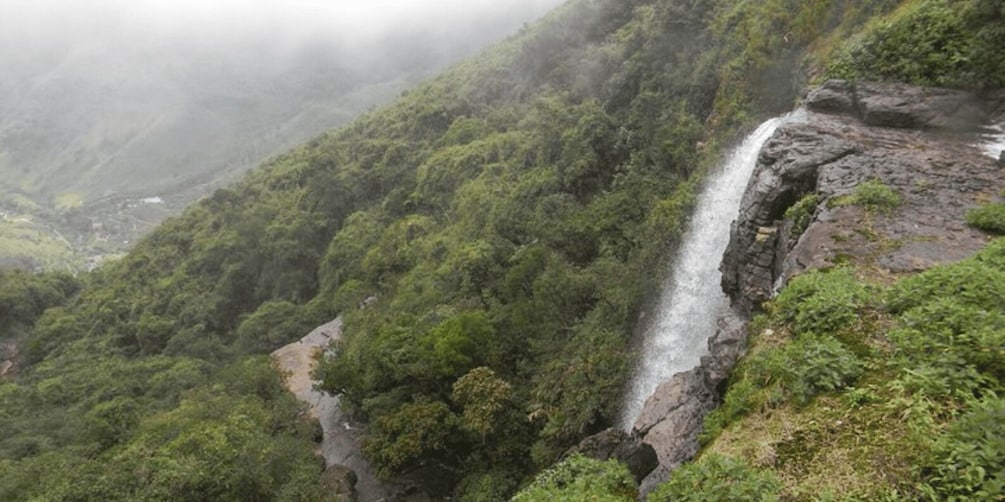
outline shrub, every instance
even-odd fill
[[[577,454],[538,475],[532,483],[513,497],[512,502],[576,502],[586,500],[597,502],[628,502],[636,500],[637,488],[628,468],[614,460],[601,461],[585,457]]]
[[[973,258],[974,261],[995,270],[1005,272],[1005,238],[999,238],[990,243]]]
[[[967,224],[973,227],[990,233],[999,234],[1005,234],[1005,204],[1000,203],[988,204],[971,210],[966,213],[966,220]]]
[[[994,398],[982,402],[957,420],[950,428],[949,432],[937,441],[933,463],[929,468],[931,475],[925,488],[931,498],[947,500],[1000,500],[1001,494],[1005,492],[1005,399]]]
[[[900,195],[894,190],[877,179],[872,179],[857,185],[854,190],[850,202],[872,212],[888,213],[899,205],[901,201]]]
[[[800,199],[798,202],[785,211],[784,216],[793,222],[792,234],[797,235],[802,234],[808,227],[811,221],[817,205],[819,201],[819,196],[815,194],[809,194]]]
[[[1000,311],[989,311],[954,297],[937,298],[906,311],[901,317],[902,328],[890,332],[888,336],[896,348],[896,364],[909,369],[898,377],[901,387],[910,392],[921,392],[928,396],[954,397],[962,401],[968,401],[983,393],[983,389],[994,386],[1005,377],[1005,315]]]
[[[806,404],[815,396],[821,393],[838,390],[854,383],[862,373],[864,365],[856,355],[833,338],[818,335],[806,334],[795,341],[781,348],[764,352],[752,359],[747,375],[755,381],[776,382],[799,404]]]
[[[828,76],[834,78],[860,78],[883,79],[910,82],[915,84],[973,88],[993,88],[1005,85],[1005,55],[1000,49],[1005,43],[1005,16],[994,0],[967,1],[943,0],[918,0],[896,11],[891,16],[873,23],[860,35],[851,39],[843,45],[828,66]]]
[[[826,271],[812,271],[794,278],[784,289],[774,302],[773,306],[782,321],[791,323],[796,332],[832,333],[852,325],[859,317],[859,313],[868,303],[871,297],[870,290],[856,279],[851,269],[845,268],[837,268]]]
[[[672,473],[670,479],[650,494],[648,500],[652,502],[689,501],[778,501],[781,484],[771,473],[758,470],[749,466],[741,460],[712,454],[702,456],[699,461],[683,465]]]
[[[886,307],[895,313],[900,313],[917,306],[945,297],[951,297],[959,302],[976,306],[988,311],[996,311],[1005,310],[1005,271],[989,265],[988,262],[997,259],[992,252],[979,254],[975,259],[968,260],[951,265],[936,267],[917,275],[904,279],[889,289],[885,296]]]

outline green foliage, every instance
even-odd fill
[[[831,475],[842,481],[829,485],[832,497],[961,500],[994,500],[1001,491],[1002,410],[1001,397],[1005,380],[1005,276],[1005,240],[998,239],[969,259],[904,278],[880,293],[885,311],[870,302],[872,286],[859,283],[849,268],[802,275],[789,283],[757,324],[760,331],[748,356],[733,370],[723,406],[707,417],[702,441],[710,451],[737,455],[777,473],[786,484],[782,496],[802,497],[819,491],[819,484]],[[848,388],[837,400],[824,394]],[[878,461],[885,475],[875,476]],[[839,306],[819,309],[817,305]]]
[[[975,209],[969,210],[966,214],[966,221],[968,225],[995,234],[1005,234],[1005,204],[1001,203],[987,204]]]
[[[609,502],[637,500],[637,488],[631,475],[626,467],[614,460],[600,461],[578,455],[574,455],[538,475],[530,485],[520,491],[511,499],[515,502],[546,502],[550,501],[571,502],[586,501]]]
[[[76,441],[87,440],[115,446],[92,455],[73,447],[24,456],[0,469],[0,498],[7,500],[271,500],[278,493],[298,493],[311,500],[322,497],[317,479],[321,468],[312,455],[309,424],[299,421],[300,409],[264,356],[239,362],[214,379],[218,383],[192,391],[172,409],[141,413],[150,402],[142,397],[116,397],[96,403],[77,424],[67,424]],[[31,410],[32,418],[51,426],[44,407]],[[126,385],[145,381],[135,375]],[[108,371],[102,367],[91,367],[92,372]],[[106,393],[111,386],[101,386]]]
[[[1005,15],[994,0],[914,0],[906,2],[888,17],[874,21],[859,35],[848,40],[828,67],[827,72],[831,77],[894,80],[926,85],[985,89],[1005,86],[1005,56],[1000,49],[1005,43]]]
[[[458,419],[443,402],[420,401],[403,405],[393,413],[381,416],[376,422],[372,431],[363,444],[364,450],[369,457],[374,460],[382,476],[388,477],[395,472],[434,461],[448,450],[449,442],[457,426]]]
[[[897,207],[901,202],[901,197],[895,190],[876,179],[871,179],[856,186],[849,200],[850,203],[861,207],[871,212],[888,213]]]
[[[803,197],[795,204],[786,210],[784,217],[791,220],[793,225],[792,230],[793,235],[799,235],[804,232],[811,222],[819,200],[819,196],[812,193]]]
[[[650,494],[648,500],[655,502],[686,501],[769,501],[779,500],[781,484],[770,472],[763,472],[749,466],[741,460],[712,454],[702,456],[698,461],[686,464],[673,471],[669,480],[662,484]]]
[[[927,487],[928,495],[943,500],[996,500],[1005,492],[1005,399],[994,397],[981,402],[953,423],[946,435],[938,440],[934,449],[934,457]]]
[[[854,383],[862,373],[864,364],[856,355],[833,338],[824,335],[804,334],[781,348],[760,353],[748,361],[743,368],[746,377],[765,386],[775,384],[783,390],[783,399],[792,398],[797,404],[806,404],[816,395],[841,389]]]
[[[479,367],[470,371],[455,382],[453,386],[452,397],[453,401],[463,407],[461,428],[478,434],[484,443],[486,436],[496,430],[500,414],[512,399],[512,386],[503,380],[498,378],[492,370],[486,367]]]
[[[838,268],[824,271],[814,270],[796,277],[792,280],[773,302],[772,307],[781,320],[791,323],[797,333],[835,333],[852,325],[871,299],[870,290],[856,279],[851,268]]]
[[[737,126],[774,109],[788,109],[801,85],[790,76],[819,35],[851,31],[890,2],[858,2],[854,8],[833,0],[748,2],[661,0],[617,1],[571,1],[545,20],[349,125],[275,158],[232,187],[219,190],[161,226],[127,256],[88,275],[81,293],[71,286],[37,303],[19,301],[32,288],[0,288],[0,307],[17,310],[26,366],[17,383],[0,387],[0,457],[13,498],[57,498],[74,490],[103,500],[148,491],[153,498],[218,499],[318,498],[295,487],[317,469],[293,450],[307,452],[294,404],[259,355],[295,338],[338,313],[344,316],[346,334],[317,369],[324,390],[342,393],[342,402],[369,425],[366,452],[385,476],[419,472],[445,496],[498,500],[582,438],[613,423],[630,366],[629,340],[643,302],[661,278],[651,273],[681,237],[701,179]],[[810,275],[778,300],[778,309],[797,334],[795,343],[764,356],[729,401],[721,426],[773,400],[805,402],[854,382],[863,367],[853,343],[858,317],[871,301],[868,288],[855,285],[849,273],[837,271],[825,276]],[[72,481],[34,485],[24,480],[47,471],[73,474]],[[634,497],[621,473],[613,476],[613,497]],[[997,371],[992,360],[963,356],[978,371]],[[888,193],[864,194],[862,203],[888,207]]]
[[[40,274],[33,274],[16,270],[0,270],[0,341],[10,338],[19,338],[24,332],[29,330],[46,309],[66,303],[82,286],[79,281],[67,274],[58,273]]]
[[[237,327],[235,345],[237,349],[246,353],[268,353],[302,337],[314,327],[321,323],[319,319],[306,313],[307,309],[287,301],[270,301],[262,304],[249,316],[243,319]]]
[[[989,252],[1001,246],[993,244],[974,258],[958,264],[937,267],[899,282],[887,291],[883,298],[886,306],[895,313],[902,313],[948,296],[957,302],[979,308],[988,312],[1000,312],[1005,306],[1005,268],[991,259],[995,257],[994,253]]]

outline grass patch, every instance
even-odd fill
[[[750,467],[744,460],[713,454],[702,456],[699,461],[687,464],[673,471],[671,478],[649,495],[648,500],[654,502],[666,502],[683,500],[722,501],[748,500],[753,501],[770,501],[779,500],[780,483],[772,473]]]
[[[876,179],[871,179],[856,186],[849,201],[850,203],[866,209],[867,211],[887,214],[900,205],[901,201],[900,195],[892,188]]]
[[[1005,234],[1005,203],[991,203],[968,211],[965,218],[968,225],[975,228],[991,233],[999,235]]]
[[[903,202],[896,190],[876,179],[871,179],[856,185],[851,194],[841,195],[828,199],[827,206],[831,208],[853,205],[860,207],[871,213],[889,214]]]

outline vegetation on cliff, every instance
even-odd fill
[[[1005,240],[998,239],[974,257],[957,264],[938,267],[888,286],[869,282],[867,270],[844,268],[813,272],[795,278],[753,324],[752,350],[733,373],[724,404],[706,419],[705,455],[724,455],[738,459],[782,481],[775,492],[786,498],[811,498],[822,493],[836,498],[891,499],[995,499],[1005,488],[1001,395],[1005,381],[1005,274]]]
[[[85,276],[81,293],[67,286],[23,337],[21,374],[0,384],[0,498],[204,500],[319,499],[318,464],[311,457],[311,429],[263,354],[340,313],[345,319],[346,337],[322,363],[318,377],[370,426],[364,450],[387,476],[415,475],[431,493],[473,501],[506,498],[573,443],[613,421],[630,361],[630,333],[665,251],[678,239],[705,167],[750,118],[789,108],[802,83],[799,68],[827,51],[817,44],[851,33],[874,14],[888,12],[897,2],[794,1],[576,0],[492,50],[403,95],[397,102],[274,159],[231,188],[219,191],[167,222],[122,259]],[[869,380],[871,346],[832,339],[803,308],[846,312],[822,299],[803,302],[772,323],[780,334],[792,323],[809,325],[795,347],[815,353],[824,366],[789,365],[796,348],[765,355],[748,395],[720,425],[725,431],[763,406],[816,406],[820,397]],[[945,399],[931,404],[961,410],[974,422],[988,420],[999,407]],[[868,308],[875,294],[870,287],[844,286],[852,299]],[[928,468],[944,474],[947,459],[966,454],[947,445]],[[604,469],[605,488],[622,493],[623,473]],[[751,483],[766,490],[774,485],[768,477],[751,476]],[[745,474],[747,468],[723,459],[715,465]],[[906,307],[887,316],[893,321],[918,310]],[[935,411],[934,428],[953,427]],[[594,468],[576,464],[573,478]],[[986,376],[975,389],[995,389]],[[716,479],[698,469],[694,479]],[[550,493],[546,480],[532,485]]]

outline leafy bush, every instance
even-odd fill
[[[850,202],[863,208],[869,211],[887,213],[898,206],[901,201],[900,195],[890,187],[875,179],[871,179],[856,186],[851,197]]]
[[[919,0],[911,2],[885,19],[874,21],[861,35],[846,42],[828,66],[827,72],[830,77],[845,78],[887,79],[929,85],[972,88],[993,88],[1005,85],[1005,52],[1000,50],[1005,44],[1005,14],[995,0],[964,1],[952,0]]]
[[[685,464],[673,472],[669,480],[658,487],[647,499],[652,502],[669,502],[688,501],[701,502],[724,501],[778,501],[781,484],[771,473],[760,471],[749,466],[741,460],[711,454],[702,456],[697,462]]]
[[[630,502],[637,499],[637,487],[628,469],[623,465],[614,460],[600,461],[579,455],[575,455],[561,463],[539,474],[531,484],[513,496],[512,502],[577,502],[585,500],[599,502]]]
[[[819,201],[819,196],[811,193],[803,197],[795,204],[787,209],[784,216],[793,222],[792,234],[797,235],[802,234],[806,229],[811,221],[817,205]]]
[[[1005,204],[1000,203],[988,204],[971,210],[966,213],[966,221],[968,225],[995,234],[1005,234]]]
[[[780,348],[765,351],[752,358],[746,369],[747,377],[756,382],[776,383],[799,404],[806,404],[815,396],[821,393],[837,390],[853,384],[862,373],[864,368],[863,362],[852,352],[835,339],[823,335],[804,334],[794,341]]]
[[[853,324],[859,317],[860,312],[872,298],[869,289],[855,279],[852,269],[846,268],[836,268],[825,271],[814,270],[793,278],[772,304],[780,320],[791,324],[796,333],[831,333],[839,331]]]
[[[904,334],[902,330],[895,331],[890,337],[898,341],[897,345],[900,350],[911,351],[911,358],[932,357],[943,360],[951,355],[957,356],[980,371],[1001,379],[1005,376],[1005,311],[999,310],[988,311],[978,306],[968,304],[950,296],[934,300],[904,313],[901,317],[901,323],[911,334]]]
[[[945,297],[952,297],[959,302],[979,307],[988,311],[999,311],[1005,308],[1005,271],[987,265],[987,260],[993,258],[992,254],[979,254],[976,258],[952,265],[936,267],[917,275],[904,279],[889,289],[885,295],[885,305],[896,314],[917,306]]]
[[[1005,399],[993,398],[982,402],[953,423],[948,433],[937,441],[933,463],[929,468],[931,473],[926,490],[932,498],[948,500],[999,500],[1005,491]]]
[[[994,240],[974,256],[973,260],[992,269],[1005,272],[1005,239],[1001,238]]]

